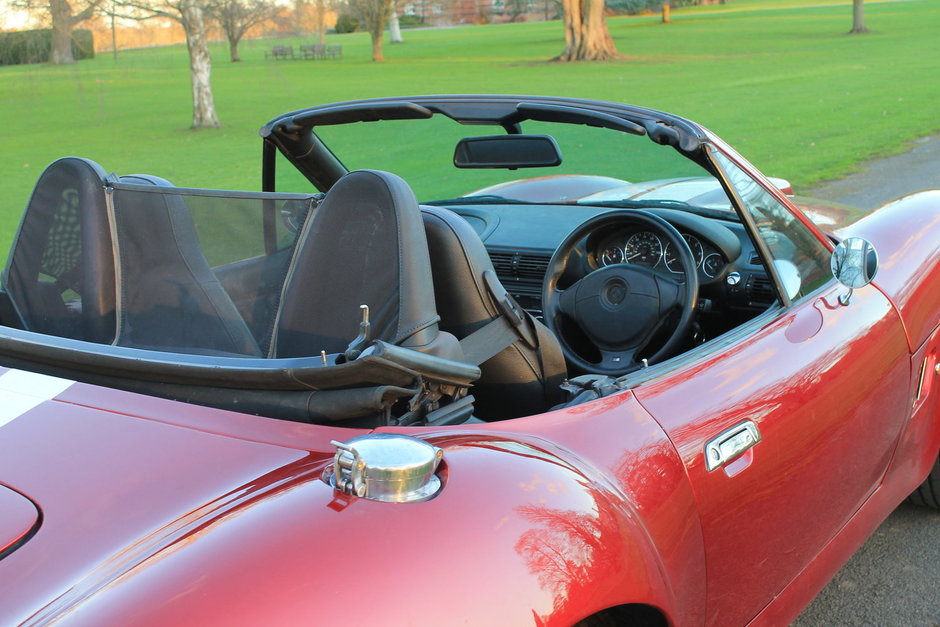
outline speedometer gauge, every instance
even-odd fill
[[[625,260],[628,263],[643,265],[653,267],[658,263],[663,254],[663,248],[661,240],[653,233],[646,231],[633,234],[628,240],[624,248]]]
[[[695,237],[689,234],[681,234],[688,245],[691,251],[694,263],[696,268],[700,266],[703,260],[704,250],[700,241]],[[678,255],[671,243],[667,243],[664,252],[664,260],[667,267],[671,272],[678,273],[684,272]]]

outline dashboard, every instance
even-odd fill
[[[677,229],[690,248],[700,284],[700,303],[705,303],[699,317],[704,325],[712,327],[712,336],[762,312],[776,300],[775,290],[760,258],[743,226],[737,221],[708,217],[676,209],[647,209]],[[483,240],[500,281],[524,308],[536,317],[541,315],[541,292],[544,275],[552,255],[567,234],[590,217],[612,210],[606,207],[576,205],[488,204],[444,206],[466,219]],[[568,268],[577,278],[605,266],[622,263],[646,266],[658,273],[675,278],[685,272],[669,243],[640,223],[627,220],[594,232],[576,247]]]

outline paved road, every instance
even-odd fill
[[[891,157],[875,160],[864,164],[860,172],[840,180],[826,184],[810,190],[796,190],[799,194],[838,202],[863,209],[873,209],[889,201],[909,193],[929,189],[940,189],[940,135],[915,140],[908,152]]]
[[[796,627],[836,626],[914,627],[919,626],[940,627],[940,512],[905,504],[896,510],[794,623]],[[940,189],[940,135],[915,142],[913,149],[904,154],[868,163],[861,172],[842,180],[821,186],[805,194],[870,210],[905,193],[931,188]]]

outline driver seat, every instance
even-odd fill
[[[493,265],[480,237],[467,221],[452,211],[437,207],[421,206],[431,261],[433,283],[441,329],[461,338],[465,338],[505,315],[496,299],[508,298],[518,311],[523,311],[511,299],[496,279]],[[516,328],[516,340],[480,365],[482,375],[473,388],[475,415],[486,420],[496,420],[541,413],[562,402],[563,392],[560,386],[567,377],[565,361],[557,338],[540,322],[523,312],[523,323]]]

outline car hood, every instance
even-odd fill
[[[853,224],[870,212],[846,205],[821,199],[799,196],[792,196],[791,201],[823,231],[829,233]]]

